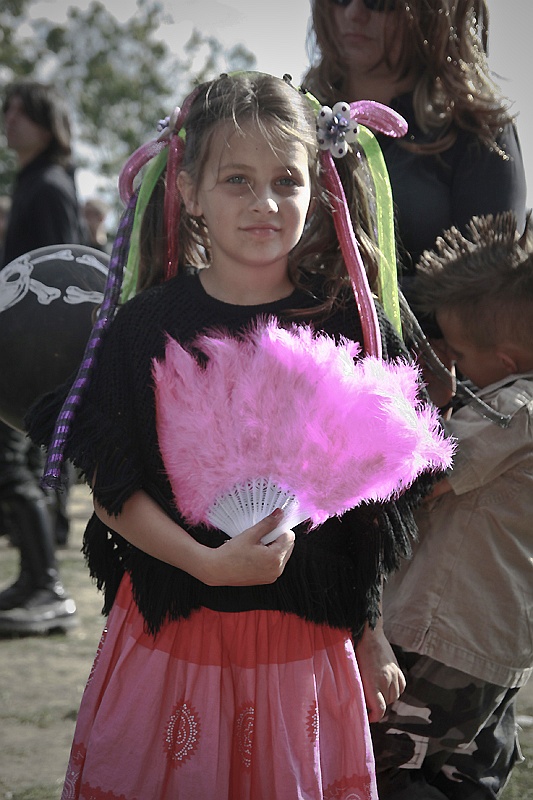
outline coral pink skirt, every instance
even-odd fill
[[[291,614],[262,610],[228,614],[201,608],[186,619],[167,623],[156,637],[147,634],[132,596],[129,578],[124,578],[108,621],[82,700],[61,800],[326,800],[377,800],[370,735],[362,688],[352,644],[348,633],[305,621]]]

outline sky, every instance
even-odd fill
[[[281,76],[288,72],[298,84],[308,62],[305,44],[309,19],[309,0],[175,0],[162,0],[168,20],[161,28],[160,34],[177,56],[195,28],[215,37],[227,48],[242,42],[256,57],[258,70]],[[522,146],[528,184],[528,205],[533,206],[533,133],[533,104],[530,100],[531,92],[531,34],[533,30],[533,2],[529,0],[488,0],[490,19],[489,42],[489,63],[505,95],[513,101],[513,111],[518,114],[518,128]],[[36,0],[33,6],[32,16],[49,18],[58,21],[65,21],[66,10],[72,3],[67,0]],[[106,0],[106,6],[118,19],[125,20],[134,14],[137,6],[135,0]],[[93,190],[91,177],[82,173],[78,178],[80,194],[85,197]],[[79,8],[86,8],[91,0],[79,0],[74,4]]]

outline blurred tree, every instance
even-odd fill
[[[66,23],[60,25],[45,19],[28,20],[28,10],[35,0],[4,0],[0,14],[0,55],[2,84],[21,77],[49,81],[60,87],[69,99],[75,123],[76,161],[100,177],[109,190],[105,193],[112,202],[118,172],[126,157],[143,142],[155,135],[158,120],[168,114],[175,104],[197,80],[209,79],[222,71],[254,68],[255,58],[243,45],[226,50],[217,40],[194,31],[180,58],[173,56],[168,47],[158,36],[158,31],[165,18],[164,6],[153,0],[137,0],[137,11],[124,22],[119,22],[100,0],[94,0],[85,11],[73,6],[68,9]],[[0,154],[0,194],[8,192],[11,184],[13,163],[4,149]]]
[[[0,82],[4,85],[15,75],[21,77],[32,75],[36,62],[42,58],[45,48],[44,44],[35,40],[30,31],[24,31],[24,24],[27,18],[28,10],[35,0],[3,0],[0,4]]]
[[[44,45],[36,40],[23,29],[28,10],[34,0],[4,0],[0,4],[0,87],[4,87],[14,77],[29,77],[33,72],[35,63],[41,59],[44,53]],[[2,141],[0,144],[0,195],[9,194],[15,169],[15,159],[13,153],[5,148]]]

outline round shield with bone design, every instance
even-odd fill
[[[23,418],[30,406],[40,395],[52,390],[67,380],[79,366],[91,331],[97,309],[102,300],[106,281],[109,256],[101,251],[81,245],[67,245],[42,247],[19,257],[0,270],[0,419],[15,428],[23,431]]]

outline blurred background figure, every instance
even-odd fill
[[[390,174],[396,218],[402,286],[407,297],[418,259],[448,227],[457,226],[463,233],[472,217],[511,210],[515,213],[520,231],[524,231],[526,214],[526,181],[518,136],[509,102],[492,79],[487,59],[489,20],[486,0],[312,0],[312,26],[307,44],[312,64],[302,81],[321,101],[330,105],[338,101],[376,100],[392,106],[405,117],[410,127],[404,140],[377,136]]]
[[[109,206],[100,198],[96,197],[92,197],[87,199],[83,205],[82,209],[88,231],[87,245],[103,251],[110,254],[112,249],[112,244],[108,238],[108,231],[106,226],[106,222],[109,212]]]
[[[3,104],[4,125],[7,144],[15,153],[18,167],[12,194],[12,207],[6,235],[3,265],[31,250],[48,245],[67,243],[82,243],[86,236],[84,223],[79,210],[71,152],[71,133],[69,113],[62,96],[53,87],[35,82],[23,81],[8,85]]]
[[[15,152],[18,168],[13,186],[11,209],[5,236],[1,268],[23,254],[43,246],[66,243],[83,243],[87,238],[79,208],[71,156],[71,130],[69,114],[63,98],[52,86],[32,81],[12,83],[6,90],[2,108],[7,145]],[[42,462],[41,452],[32,445],[24,434],[0,422],[0,504],[5,530],[20,551],[20,574],[12,585],[0,592],[0,633],[36,633],[58,628],[65,629],[76,623],[76,607],[60,581],[55,553],[56,541],[67,543],[69,522],[66,510],[67,490],[46,496],[39,484]]]
[[[376,135],[390,175],[397,237],[398,271],[402,292],[411,306],[417,306],[413,286],[416,265],[422,253],[433,248],[438,237],[446,230],[455,226],[464,234],[472,217],[514,211],[519,232],[524,231],[526,223],[526,179],[520,144],[511,105],[492,78],[487,58],[489,19],[487,0],[311,0],[312,19],[307,44],[311,65],[302,82],[321,102],[331,105],[338,101],[374,100],[396,109],[408,121],[408,133],[402,140]],[[442,335],[434,319],[417,312],[418,320],[438,356],[452,372],[453,367],[442,342]],[[451,387],[433,374],[420,359],[433,402],[444,409],[451,404]],[[404,327],[407,345],[414,350],[409,322]]]
[[[0,197],[0,263],[3,263],[3,248],[8,220],[11,204],[11,198],[5,194]]]

